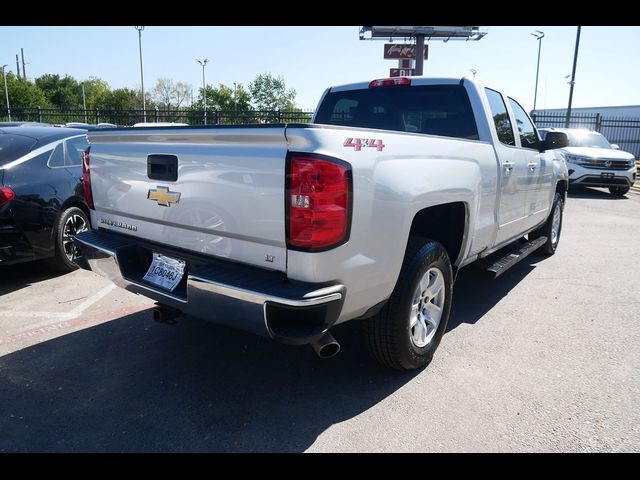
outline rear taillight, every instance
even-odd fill
[[[290,248],[311,251],[324,250],[338,245],[347,241],[349,233],[351,208],[351,169],[347,163],[337,160],[324,157],[295,154],[290,157],[288,164],[286,197],[288,218],[287,243]]]
[[[407,86],[411,84],[411,79],[406,77],[391,77],[393,78],[388,78],[372,80],[369,84],[369,88],[373,88],[395,86]]]
[[[90,146],[83,152],[82,161],[82,182],[84,194],[85,201],[90,209],[94,209],[94,205],[91,186],[90,165]]]
[[[0,186],[0,207],[3,206],[8,203],[13,199],[15,198],[15,193],[11,188],[4,186]]]

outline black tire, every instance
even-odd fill
[[[547,240],[539,249],[540,252],[549,256],[554,255],[558,246],[562,229],[564,202],[563,197],[556,191],[554,198],[551,211],[544,225],[539,229],[529,234],[529,239],[534,239],[542,236],[546,236]],[[558,231],[554,241],[552,232],[553,228],[553,221],[556,208],[559,209],[560,222]]]
[[[69,244],[70,236],[73,236],[84,228],[89,229],[91,224],[85,213],[79,207],[70,207],[62,212],[54,229],[55,256],[47,260],[47,264],[52,268],[60,271],[71,272],[79,267],[72,261],[78,254],[77,248],[73,243]],[[84,222],[83,227],[79,220]]]
[[[627,194],[629,192],[630,188],[629,186],[611,186],[613,187],[609,187],[610,194],[618,196],[623,196]]]
[[[431,361],[444,333],[449,317],[451,305],[453,281],[452,267],[447,252],[441,244],[435,241],[416,237],[410,237],[398,281],[386,305],[373,317],[363,321],[363,332],[367,347],[373,358],[383,365],[396,370],[412,370],[426,367]],[[443,301],[441,318],[430,341],[422,347],[417,346],[414,342],[410,321],[413,301],[420,281],[429,271],[435,272],[434,268],[441,273],[444,281],[444,295],[440,297]]]

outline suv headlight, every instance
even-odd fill
[[[588,159],[584,157],[567,153],[563,152],[560,155],[564,158],[566,162],[572,163],[578,165],[583,165],[588,164]]]

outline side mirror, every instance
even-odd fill
[[[546,136],[544,141],[540,142],[541,146],[540,150],[542,151],[567,147],[569,144],[568,137],[565,133],[561,132],[547,132]]]
[[[615,150],[620,150],[620,146],[617,144],[611,144],[611,148]]]

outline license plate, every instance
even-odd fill
[[[185,261],[176,259],[154,252],[152,262],[147,272],[143,278],[147,281],[161,288],[169,291],[173,291],[179,283],[184,274],[186,264]]]
[[[605,172],[601,173],[601,177],[605,179],[613,179],[615,175],[614,173],[603,173]]]

